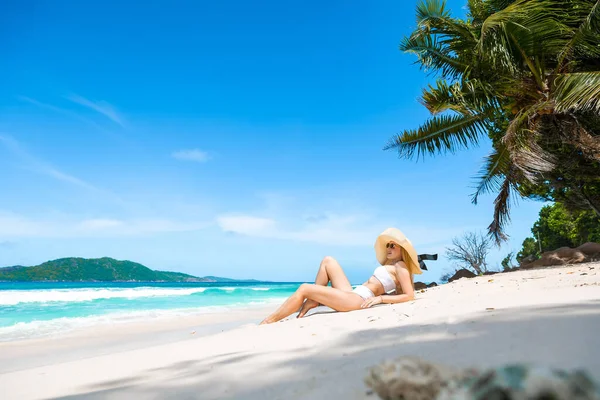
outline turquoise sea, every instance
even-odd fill
[[[245,283],[241,282],[223,283],[51,283],[0,283],[0,341],[8,341],[57,335],[74,329],[108,323],[116,323],[173,316],[223,312],[231,308],[278,303],[290,295],[299,287],[300,283]]]

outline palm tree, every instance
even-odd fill
[[[399,49],[415,54],[421,67],[439,75],[436,83],[424,89],[420,101],[433,116],[416,130],[407,130],[393,137],[384,149],[394,149],[402,159],[428,154],[451,153],[478,143],[485,137],[491,138],[493,150],[484,160],[472,198],[474,204],[482,193],[496,192],[494,215],[488,230],[498,245],[507,238],[503,231],[509,219],[510,196],[527,194],[526,188],[537,184],[558,167],[559,157],[555,154],[572,148],[575,157],[581,157],[600,173],[600,1],[578,0],[469,0],[467,20],[453,18],[442,0],[425,0],[417,5],[417,27],[411,35],[403,39]]]

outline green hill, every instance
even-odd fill
[[[37,266],[26,267],[18,266],[0,268],[0,281],[139,281],[186,282],[207,282],[234,281],[226,278],[210,277],[202,278],[182,273],[152,270],[138,263],[127,261],[121,261],[106,257],[97,259],[71,258],[64,258],[46,262]]]

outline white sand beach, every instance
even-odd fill
[[[384,360],[409,355],[458,366],[496,366],[506,363],[522,362],[566,368],[584,368],[600,382],[600,263],[513,272],[460,280],[419,292],[415,301],[344,313],[318,313],[298,320],[293,316],[281,322],[259,326],[260,320],[277,306],[251,308],[223,316],[213,315],[155,323],[113,326],[78,332],[62,338],[0,343],[0,387],[2,399],[168,399],[376,399],[363,382],[368,369]]]

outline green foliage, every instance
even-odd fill
[[[600,242],[600,219],[594,212],[586,210],[581,210],[571,211],[561,203],[555,203],[555,204],[543,207],[540,211],[539,218],[534,224],[532,232],[536,238],[529,237],[524,240],[522,249],[517,256],[517,260],[520,261],[525,257],[533,254],[536,258],[540,256],[539,250],[540,244],[542,252],[554,250],[561,247],[577,247],[587,242]]]
[[[29,267],[14,267],[0,268],[0,281],[162,281],[171,282],[198,281],[203,279],[182,273],[161,271],[154,271],[140,264],[129,261],[120,261],[107,257],[99,259],[65,258],[46,262],[37,266]]]
[[[541,243],[542,251],[549,251],[563,246],[576,247],[586,242],[593,241],[600,241],[600,218],[590,211],[578,211],[570,212],[561,203],[556,203],[551,206],[546,206],[541,209],[539,219],[534,224],[532,231],[538,238]]]
[[[515,267],[512,263],[512,260],[514,256],[514,252],[511,251],[501,262],[502,268],[503,266],[503,271],[508,271],[513,270],[511,269]]]
[[[540,256],[538,243],[533,237],[528,237],[523,241],[522,248],[516,255],[516,259],[519,263],[525,258],[529,256],[533,256],[537,260]]]
[[[475,146],[486,136],[492,140],[493,151],[485,160],[478,176],[472,200],[475,204],[479,196],[486,193],[496,193],[494,216],[488,230],[498,244],[505,239],[504,228],[509,220],[511,199],[516,195],[538,199],[567,202],[571,211],[591,210],[600,216],[600,77],[600,2],[589,0],[469,0],[467,4],[467,20],[454,18],[443,0],[422,0],[417,6],[417,28],[400,43],[400,50],[414,54],[423,69],[438,75],[436,83],[424,89],[420,101],[433,115],[417,129],[409,129],[393,137],[384,148],[396,150],[401,158],[418,158],[424,155],[444,154]]]

